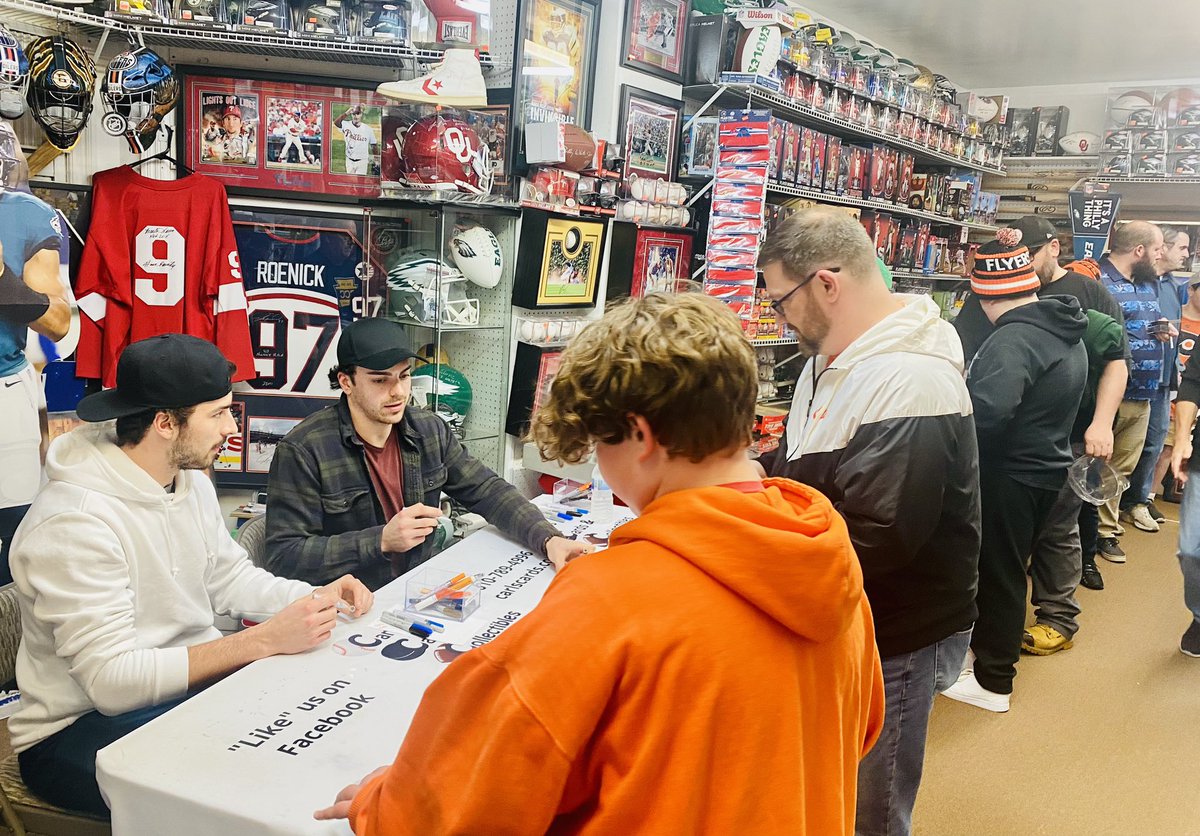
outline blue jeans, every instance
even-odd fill
[[[98,751],[178,705],[186,698],[179,699],[113,716],[106,716],[94,711],[84,714],[70,725],[17,755],[21,776],[28,789],[44,800],[66,809],[108,817],[109,809],[101,794],[97,783],[95,762]]]
[[[1170,390],[1164,387],[1159,389],[1155,397],[1150,400],[1150,412],[1145,441],[1137,465],[1129,477],[1130,487],[1123,493],[1120,505],[1121,510],[1126,510],[1136,505],[1148,502],[1151,494],[1157,486],[1153,485],[1153,478],[1158,460],[1164,445],[1170,417]]]
[[[1200,472],[1193,472],[1184,489],[1180,509],[1180,524],[1178,556],[1183,576],[1185,604],[1192,613],[1195,621],[1200,622]]]
[[[859,766],[855,836],[908,836],[911,832],[912,813],[922,775],[929,717],[936,694],[955,683],[963,667],[971,636],[970,628],[929,646],[882,660],[886,705],[884,725],[879,739]]]

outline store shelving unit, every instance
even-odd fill
[[[970,279],[966,276],[943,274],[926,274],[919,272],[900,270],[892,270],[893,279],[907,281],[925,281],[951,283],[957,283],[968,282]]]
[[[957,220],[943,215],[910,208],[906,205],[879,200],[832,194],[816,189],[778,184],[769,184],[767,190],[769,194],[807,198],[818,202],[859,207],[888,212],[893,215],[931,221],[935,223],[949,224],[974,230],[995,231],[998,227],[991,225]]]
[[[729,107],[759,107],[769,109],[777,116],[787,117],[801,124],[834,132],[840,136],[881,142],[911,152],[919,163],[945,165],[1003,175],[1003,167],[985,166],[871,129],[837,116],[832,115],[795,101],[776,92],[756,85],[725,84],[721,85],[692,85],[683,88],[684,98]]]
[[[112,35],[147,45],[246,54],[309,61],[345,62],[368,66],[395,67],[401,60],[429,63],[441,60],[443,52],[402,45],[332,41],[286,33],[265,34],[227,30],[182,29],[160,21],[129,22],[30,0],[0,0],[0,19],[10,28],[21,30],[51,31],[61,27],[68,27],[103,44]],[[480,59],[484,68],[511,65],[511,59],[502,62],[485,53]]]
[[[774,338],[766,338],[750,339],[751,346],[760,347],[783,345],[793,345],[798,343],[797,337],[776,337]]]

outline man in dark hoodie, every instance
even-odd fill
[[[1082,341],[1088,322],[1075,298],[1055,296],[1038,299],[1040,283],[1018,229],[1001,229],[996,238],[977,251],[971,283],[987,317],[997,326],[968,367],[967,386],[972,398],[979,447],[982,525],[977,603],[979,612],[971,642],[974,658],[945,696],[995,712],[1007,712],[1024,629],[1027,557],[1064,484],[1073,457],[1069,439],[1087,377],[1087,354]]]

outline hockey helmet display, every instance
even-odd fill
[[[1200,126],[1200,105],[1195,105],[1186,108],[1180,112],[1176,123],[1181,126]]]
[[[30,76],[27,98],[33,117],[46,134],[50,143],[60,150],[68,151],[75,145],[91,114],[96,80],[96,69],[91,57],[72,40],[62,35],[39,37],[28,43],[26,51],[30,66]]]
[[[17,185],[11,182],[15,173],[20,170],[23,158],[19,141],[11,124],[0,120],[0,194],[8,189],[10,185]]]
[[[456,190],[476,194],[489,194],[492,182],[492,169],[487,145],[482,142],[472,127],[462,120],[451,116],[432,115],[419,119],[403,133],[401,153],[401,172],[407,184],[412,188]]]
[[[1175,151],[1195,151],[1200,150],[1200,133],[1196,132],[1185,132],[1176,137],[1175,142]]]
[[[25,101],[29,78],[29,62],[17,39],[5,28],[0,25],[0,117],[7,119],[16,119],[24,114],[26,107]]]
[[[104,130],[112,136],[125,136],[133,153],[142,153],[153,144],[163,117],[173,109],[179,99],[179,82],[172,68],[159,55],[144,47],[116,55],[108,65],[102,85],[102,97],[106,113],[103,120]]]
[[[473,393],[470,383],[462,372],[448,365],[426,365],[414,370],[412,377],[412,396],[417,405],[436,412],[458,436],[462,434],[463,423],[471,408],[473,401]]]

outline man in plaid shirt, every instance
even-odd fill
[[[401,324],[371,317],[345,327],[338,343],[338,367],[330,372],[331,383],[343,393],[339,402],[306,418],[279,443],[270,468],[266,553],[267,567],[275,574],[321,584],[350,572],[375,590],[434,555],[442,491],[498,526],[509,537],[560,566],[588,546],[559,536],[558,530],[511,485],[470,455],[439,416],[410,405],[413,354],[404,349],[408,338]]]

